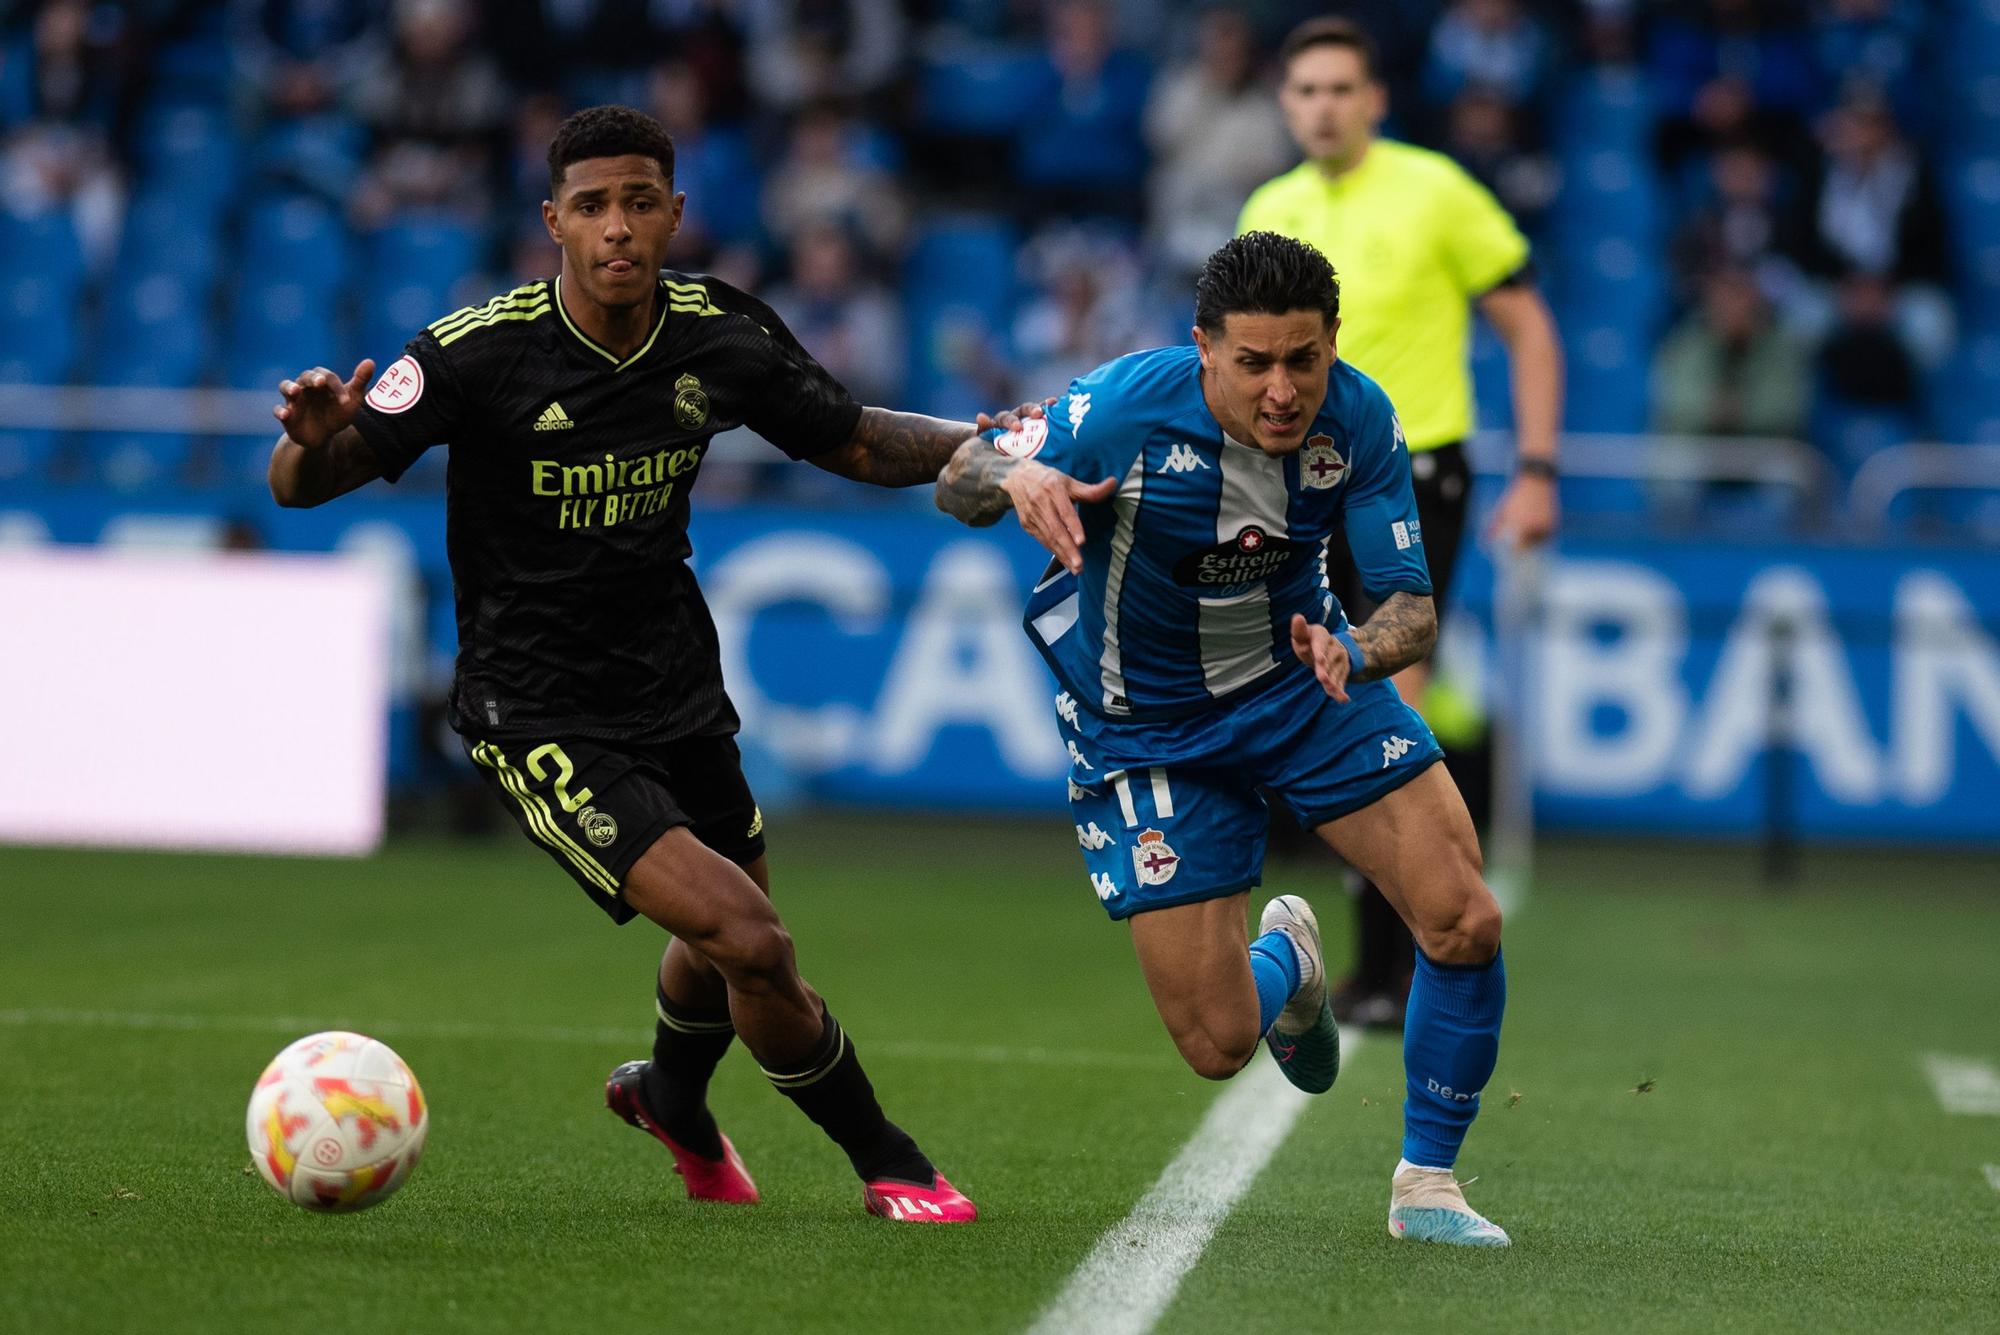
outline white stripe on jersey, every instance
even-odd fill
[[[1172,818],[1175,813],[1165,769],[1155,768],[1149,770],[1151,789],[1157,816],[1163,820]]]
[[[1276,664],[1270,598],[1267,583],[1261,582],[1243,593],[1199,600],[1199,650],[1205,686],[1212,695],[1221,696],[1254,680]],[[1226,437],[1220,453],[1221,479],[1216,524],[1216,541],[1235,544],[1245,529],[1255,525],[1267,539],[1288,537],[1289,502],[1283,459]]]
[[[1109,714],[1129,713],[1119,634],[1119,603],[1132,546],[1145,480],[1145,455],[1142,449],[1122,480],[1114,498],[1118,519],[1111,546],[1104,605],[1104,641],[1100,659],[1103,708]]]

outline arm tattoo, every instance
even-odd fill
[[[1353,634],[1366,660],[1366,669],[1352,679],[1362,681],[1386,678],[1428,656],[1435,643],[1437,632],[1435,607],[1431,596],[1396,591],[1363,624],[1354,628]]]
[[[937,478],[935,495],[938,508],[969,525],[979,527],[993,524],[1012,507],[1012,500],[1000,485],[1023,461],[1000,453],[975,435],[961,443]]]
[[[857,480],[885,487],[910,486],[935,480],[961,442],[976,432],[972,423],[950,421],[867,406],[859,418],[839,471]]]

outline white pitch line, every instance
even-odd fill
[[[1981,1059],[1934,1053],[1924,1055],[1923,1065],[1941,1105],[1947,1114],[1986,1116],[2000,1116],[2000,1075],[1991,1064]]]
[[[295,1035],[342,1028],[384,1038],[526,1042],[597,1045],[646,1043],[650,1038],[642,1027],[509,1026],[470,1022],[357,1021],[336,1017],[175,1014],[30,1008],[0,1009],[0,1027],[97,1028],[199,1032],[289,1033]],[[1081,1050],[1011,1047],[865,1038],[857,1044],[866,1055],[929,1061],[993,1064],[1167,1069],[1179,1063],[1165,1056]]]
[[[1996,1192],[2000,1192],[2000,1164],[1988,1163],[1982,1165],[1984,1174],[1989,1184]]]
[[[1145,1335],[1161,1317],[1221,1223],[1288,1136],[1310,1098],[1287,1083],[1277,1068],[1259,1055],[1251,1068],[1235,1078],[1210,1108],[1197,1131],[1123,1221],[1102,1235],[1063,1290],[1030,1328],[1029,1335]],[[1358,1031],[1341,1031],[1343,1062],[1349,1060],[1361,1041]]]

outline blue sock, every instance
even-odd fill
[[[1436,965],[1419,950],[1406,1015],[1404,1045],[1407,1087],[1403,1157],[1411,1164],[1449,1169],[1479,1109],[1480,1093],[1495,1068],[1506,987],[1502,955],[1483,966]]]
[[[1258,999],[1260,1022],[1259,1034],[1267,1032],[1283,1007],[1300,985],[1301,979],[1296,950],[1289,936],[1274,929],[1249,944],[1249,956]]]

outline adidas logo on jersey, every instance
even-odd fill
[[[1157,471],[1159,475],[1188,472],[1197,469],[1206,469],[1211,466],[1197,454],[1193,446],[1189,444],[1177,444],[1171,447],[1163,464]]]
[[[1391,763],[1401,760],[1416,744],[1409,739],[1397,736],[1383,741],[1383,768],[1387,768]]]
[[[559,402],[552,401],[536,421],[533,429],[537,431],[564,430],[574,427],[575,423],[565,412]]]

